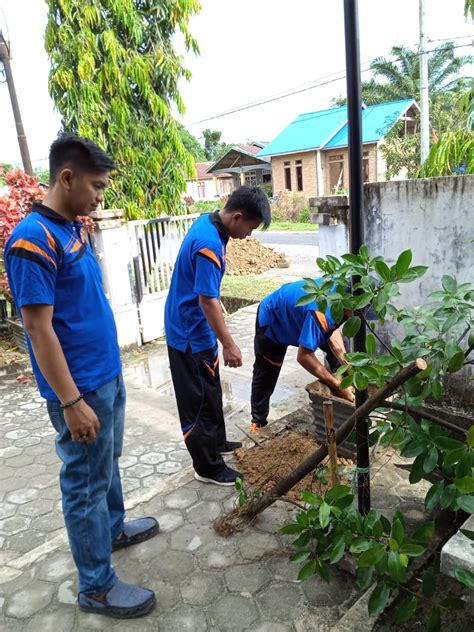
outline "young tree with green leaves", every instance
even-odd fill
[[[201,162],[206,160],[206,156],[203,148],[200,144],[196,137],[191,134],[181,123],[177,123],[178,131],[181,139],[186,149],[192,156],[195,162]]]
[[[182,33],[187,51],[198,53],[197,41],[189,34],[188,25],[190,17],[201,9],[198,0],[90,0],[48,0],[48,22],[44,42],[51,61],[49,84],[51,95],[61,116],[64,130],[91,138],[114,156],[118,168],[106,198],[107,205],[124,207],[128,218],[153,217],[163,213],[174,214],[179,209],[186,176],[194,171],[193,158],[186,148],[170,109],[175,106],[181,115],[185,110],[178,89],[178,80],[191,76],[183,64],[183,57],[174,50],[173,39],[177,32]]]

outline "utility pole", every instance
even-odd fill
[[[363,186],[362,111],[359,31],[358,12],[358,0],[344,0],[345,47],[348,109],[349,142],[350,222],[350,245],[351,253],[358,254],[363,241]],[[361,419],[356,424],[357,470],[358,505],[359,511],[365,516],[370,510],[371,502],[370,495],[369,428],[367,419]],[[364,325],[354,337],[354,351],[366,351],[366,338]],[[367,399],[367,390],[361,391],[357,390],[355,397],[356,408],[360,407]],[[355,285],[360,281],[360,277],[353,277],[352,281]]]
[[[429,95],[428,72],[428,55],[426,49],[427,42],[425,28],[425,0],[419,0],[419,41],[420,73],[420,96],[421,118],[421,164],[424,163],[428,156],[430,147],[429,110]]]
[[[15,121],[19,146],[23,164],[24,170],[28,175],[34,175],[31,162],[26,138],[21,117],[19,106],[14,83],[10,60],[10,47],[4,37],[0,26],[0,61],[3,65],[10,96],[11,104]]]

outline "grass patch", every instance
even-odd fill
[[[316,232],[319,228],[318,224],[305,223],[299,222],[280,222],[276,221],[272,222],[268,230],[273,231],[311,231]]]
[[[261,300],[268,294],[282,286],[288,279],[273,277],[262,277],[253,275],[241,276],[234,276],[226,275],[223,280],[221,288],[221,296],[237,297],[254,300],[256,302]]]

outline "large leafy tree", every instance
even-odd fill
[[[197,162],[205,161],[206,157],[204,149],[200,144],[196,137],[191,134],[182,124],[178,123],[178,131],[180,135],[182,141],[184,145],[188,152],[192,155],[193,159]]]
[[[61,115],[64,129],[91,138],[112,154],[118,165],[106,203],[123,206],[129,218],[158,215],[162,213],[173,214],[179,208],[181,194],[185,189],[185,175],[193,172],[193,159],[185,147],[176,122],[170,111],[173,106],[182,114],[184,106],[178,90],[178,80],[191,76],[183,64],[183,57],[176,52],[173,45],[176,32],[182,33],[187,51],[198,52],[198,44],[188,31],[189,18],[201,9],[197,0],[55,0],[48,0],[48,20],[45,43],[51,61],[50,92]]]

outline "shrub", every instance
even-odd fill
[[[298,222],[302,212],[307,208],[308,202],[303,193],[283,191],[278,194],[278,195],[271,205],[273,221],[288,222]]]

